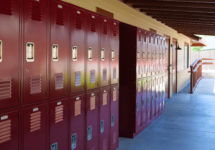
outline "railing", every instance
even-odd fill
[[[190,67],[190,71],[191,75],[190,78],[191,82],[190,80],[190,93],[193,93],[199,81],[202,77],[202,66],[205,65],[214,65],[215,63],[215,61],[214,63],[215,59],[206,58],[203,58],[195,60],[191,66]]]

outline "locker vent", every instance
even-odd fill
[[[30,85],[31,89],[30,94],[36,94],[41,93],[41,76],[34,76],[36,77],[32,77],[30,83],[31,87]]]
[[[90,73],[90,83],[95,83],[95,70],[91,70]]]
[[[62,7],[60,4],[59,6],[61,6],[61,7],[58,7],[56,14],[56,24],[60,25],[64,25],[64,15]]]
[[[8,99],[12,97],[11,94],[12,96],[11,92],[12,90],[11,80],[10,79],[8,80],[9,79],[6,80],[0,79],[0,100],[4,99]]]
[[[95,32],[96,30],[96,22],[95,17],[92,16],[90,20],[90,27],[92,32]]]
[[[108,27],[107,22],[104,22],[103,31],[104,34],[107,34]]]
[[[64,106],[62,105],[58,106],[56,106],[55,111],[55,123],[58,123],[63,121],[64,119],[64,115],[63,114],[64,110]]]
[[[31,16],[32,20],[42,21],[41,20],[41,2],[38,0],[32,0],[32,9]]]
[[[2,0],[1,3],[0,8],[0,12],[1,14],[12,15],[12,0]]]
[[[80,86],[81,84],[81,72],[75,72],[75,86]]]
[[[4,143],[10,140],[11,140],[11,120],[6,120],[1,122],[0,123],[0,144]]]
[[[41,112],[39,111],[37,112],[31,113],[30,118],[30,132],[34,132],[38,130],[40,130],[41,126]]]
[[[105,68],[103,71],[103,81],[107,81],[107,70]]]
[[[81,29],[82,27],[82,22],[80,13],[82,12],[77,11],[76,20],[76,24],[75,25],[77,29]]]
[[[117,36],[118,31],[117,33],[118,30],[118,26],[117,23],[114,23],[113,32],[113,36]]]
[[[65,88],[64,87],[64,80],[63,73],[58,73],[60,74],[56,74],[55,79],[55,89],[57,90]]]

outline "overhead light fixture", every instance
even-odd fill
[[[178,43],[176,49],[177,50],[182,50],[182,49],[179,45]]]

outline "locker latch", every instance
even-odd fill
[[[0,62],[2,62],[2,46],[3,44],[1,40],[0,41]]]
[[[87,138],[89,142],[92,138],[92,126],[88,126],[87,131]]]
[[[104,50],[106,49],[102,48],[101,51],[101,60],[104,61],[105,59],[105,51]]]
[[[52,60],[54,61],[58,61],[58,53],[59,49],[58,51],[58,45],[57,44],[53,44],[52,47]]]
[[[104,133],[104,120],[101,120],[100,125],[100,133]]]
[[[140,60],[140,51],[137,51],[137,60]]]
[[[26,61],[29,62],[33,62],[34,60],[34,43],[32,42],[28,42],[26,45]]]
[[[115,50],[112,49],[111,54],[112,60],[115,60]]]
[[[71,142],[71,148],[72,150],[76,149],[77,145],[77,134],[75,132],[73,135],[72,133]]]
[[[88,60],[91,61],[92,61],[92,54],[93,56],[92,52],[93,54],[92,49],[90,46],[88,49]]]
[[[73,46],[72,49],[72,59],[73,61],[77,61],[77,46]]]
[[[112,113],[111,118],[111,127],[114,127],[115,122],[114,119],[114,115]]]
[[[51,146],[51,150],[58,150],[58,144],[57,143],[53,143]]]

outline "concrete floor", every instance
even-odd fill
[[[215,150],[215,97],[214,93],[215,79],[204,79],[200,81],[200,82],[195,93],[191,95],[187,92],[181,92],[175,95],[170,99],[166,100],[166,107],[164,112],[160,118],[155,121],[146,129],[135,138],[134,139],[120,138],[119,149],[117,150]]]

